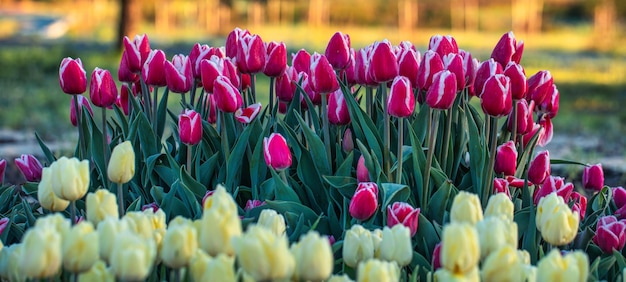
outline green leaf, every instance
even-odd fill
[[[342,163],[337,169],[335,173],[335,176],[348,176],[352,175],[353,164],[354,160],[354,150],[347,155],[345,159]]]
[[[206,193],[207,189],[207,187],[206,187],[200,183],[190,176],[186,170],[181,167],[180,171],[180,175],[182,186],[187,189],[191,192],[199,199],[203,198]]]
[[[479,126],[477,123],[477,118],[469,111],[466,116],[468,123],[469,134],[470,138],[469,142],[470,164],[470,172],[472,176],[472,185],[474,188],[474,193],[478,195],[482,195],[481,190],[488,170],[486,167],[486,163],[488,159],[488,153],[486,150],[487,146],[485,140],[481,138],[482,136],[479,130]]]
[[[239,184],[237,180],[240,177],[236,177],[241,169],[244,155],[246,151],[248,144],[248,139],[253,127],[247,127],[241,134],[238,139],[235,145],[231,150],[231,153],[228,159],[227,164],[227,172],[226,185],[227,189],[232,189]]]
[[[275,185],[275,200],[284,201],[288,201],[298,203],[300,203],[298,196],[294,191],[289,185],[289,184],[284,182],[274,169],[270,169]]]
[[[323,179],[333,188],[337,189],[341,194],[341,195],[347,199],[351,199],[354,194],[358,184],[356,179],[352,177],[342,176],[323,176]]]
[[[331,171],[330,164],[325,149],[324,145],[319,136],[308,127],[306,123],[300,116],[296,115],[307,141],[309,151],[316,167],[321,175],[330,175]]]
[[[432,196],[429,205],[428,212],[431,219],[436,222],[443,223],[444,221],[444,216],[448,203],[451,198],[451,193],[453,189],[454,185],[450,182],[444,182],[437,190]]]
[[[418,221],[418,226],[417,232],[414,238],[423,238],[425,244],[425,248],[422,253],[432,254],[434,250],[435,245],[441,241],[440,234],[437,233],[434,226],[424,215],[420,213]]]
[[[378,160],[383,160],[383,149],[381,145],[383,143],[381,137],[378,133],[376,126],[371,119],[360,107],[354,98],[350,93],[349,89],[344,85],[342,85],[342,89],[352,121],[353,132],[356,139],[365,140],[367,146],[376,156]],[[383,148],[386,150],[390,148]]]
[[[314,211],[307,207],[301,204],[294,202],[283,201],[277,200],[271,201],[273,200],[269,200],[265,202],[267,207],[273,209],[282,214],[288,212],[292,212],[298,214],[302,214],[307,223],[308,222],[312,223],[317,220],[318,216]]]
[[[550,159],[550,163],[551,165],[564,164],[575,165],[579,165],[585,167],[587,167],[587,164],[586,164],[579,162],[569,160],[557,159]]]
[[[382,197],[383,199],[381,209],[382,210],[386,209],[387,206],[395,202],[406,202],[410,195],[410,190],[408,186],[403,184],[391,183],[381,183],[380,187],[382,191]]]
[[[35,132],[35,136],[37,140],[42,151],[46,157],[49,164],[50,164],[57,160],[56,159],[52,152],[50,150],[45,144],[42,140],[40,136],[36,133]]]
[[[160,153],[160,148],[159,143],[157,143],[158,137],[153,133],[152,127],[144,114],[140,114],[137,118],[138,122],[138,135],[141,143],[141,147],[142,151],[145,156],[149,156]]]
[[[166,87],[164,92],[158,105],[157,114],[157,130],[156,134],[159,138],[163,136],[163,134],[166,122],[166,115],[168,102],[169,92],[169,88]]]

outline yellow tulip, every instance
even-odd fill
[[[371,232],[367,230],[360,225],[353,225],[352,228],[347,231],[344,239],[343,248],[343,259],[345,264],[351,267],[356,268],[361,261],[365,261],[374,257],[375,246],[374,245]]]
[[[203,209],[206,211],[210,209],[216,209],[222,213],[238,213],[237,205],[230,194],[226,190],[224,186],[220,184],[218,184],[212,195],[208,197],[204,203]]]
[[[10,281],[25,281],[26,279],[25,273],[22,272],[19,266],[19,262],[22,255],[23,244],[13,244],[5,248],[0,253],[0,277],[1,277]]]
[[[62,241],[61,234],[52,228],[40,227],[36,227],[28,230],[24,236],[23,241],[23,245],[21,255],[19,259],[18,266],[20,270],[26,277],[40,279],[50,277],[57,274],[61,268],[62,258]]]
[[[275,210],[269,209],[264,209],[260,214],[257,225],[267,228],[277,235],[285,235],[286,227],[284,217],[280,214],[278,214]]]
[[[542,236],[545,241],[553,245],[558,246],[564,245],[570,243],[575,237],[578,231],[579,222],[580,220],[578,212],[573,212],[560,196],[555,193],[552,193],[540,199],[537,209],[536,220],[536,225]]]
[[[160,257],[165,264],[171,268],[177,269],[188,265],[197,248],[197,232],[190,223],[186,224],[181,224],[170,226],[165,233],[163,241],[163,245],[161,250]]]
[[[257,281],[286,279],[291,278],[295,268],[295,261],[293,256],[289,251],[288,242],[286,236],[277,236],[269,230],[261,226],[251,225],[243,236],[233,238],[233,245],[240,266]]]
[[[480,200],[476,194],[461,191],[455,196],[450,212],[450,222],[464,222],[474,224],[483,219],[483,213],[481,204]]]
[[[96,225],[107,217],[113,217],[118,218],[119,216],[118,207],[115,195],[106,189],[99,189],[94,193],[88,193],[86,200],[86,214],[87,220],[91,222]]]
[[[63,241],[62,245],[63,257],[63,265],[66,270],[75,273],[83,272],[89,270],[99,258],[99,243],[98,234],[95,230],[91,222],[83,221],[73,226],[63,234]]]
[[[52,177],[50,168],[46,167],[47,168],[43,168],[42,174],[42,178],[38,186],[38,191],[37,195],[40,205],[45,209],[55,212],[59,211],[63,211],[69,206],[70,202],[61,198],[57,197],[52,188]]]
[[[504,246],[510,246],[517,250],[518,238],[518,227],[516,222],[501,218],[502,217],[488,217],[479,222],[475,226],[479,236],[481,258],[487,257],[490,253],[499,249]]]
[[[480,282],[480,277],[478,267],[475,267],[469,271],[465,273],[455,273],[448,270],[444,268],[441,268],[436,271],[434,275],[434,281],[437,282]]]
[[[215,256],[221,253],[224,253],[228,255],[234,255],[235,253],[231,239],[242,234],[241,220],[236,213],[233,213],[229,210],[224,210],[226,213],[221,213],[219,209],[212,208],[204,211],[202,218],[194,222],[194,226],[197,230],[199,241],[199,246],[210,255]]]
[[[224,254],[220,254],[215,257],[211,257],[199,248],[191,260],[189,270],[193,281],[215,281],[232,282],[237,281],[234,270],[234,257],[228,256]]]
[[[133,178],[135,174],[135,155],[133,147],[131,141],[126,141],[115,146],[112,152],[110,160],[108,164],[107,173],[109,180],[115,183],[122,184],[129,182]]]
[[[156,246],[152,238],[145,238],[132,232],[127,231],[118,234],[115,239],[115,243],[111,252],[110,263],[111,269],[115,274],[117,278],[121,280],[142,281],[146,279],[150,273],[156,257]]]
[[[316,231],[310,231],[302,237],[299,242],[293,244],[290,249],[296,261],[296,268],[294,276],[304,281],[319,281],[327,279],[332,274],[334,263],[333,253],[328,239],[319,235]]]
[[[90,179],[89,161],[87,160],[80,161],[76,158],[70,158],[62,157],[50,165],[51,175],[51,183],[52,189],[56,196],[68,201],[75,201],[82,198],[86,193],[89,187]]]
[[[357,273],[357,282],[394,282],[399,281],[399,275],[400,271],[399,268],[395,262],[389,262],[383,261],[376,259],[371,259],[359,263]]]
[[[589,270],[589,263],[587,255],[579,250],[568,254],[563,257],[558,249],[554,249],[538,262],[537,269],[537,281],[578,281],[582,282],[587,281],[587,278]]]
[[[501,217],[510,221],[513,221],[514,211],[514,206],[512,201],[503,193],[498,193],[490,197],[486,208],[484,214],[485,217],[495,216],[496,217]]]
[[[130,229],[128,225],[127,221],[121,221],[116,218],[111,217],[107,217],[97,225],[99,250],[100,258],[106,262],[110,262],[111,253],[116,242],[117,234],[121,233]]]
[[[409,264],[413,257],[413,248],[411,242],[410,229],[403,225],[397,223],[393,228],[385,227],[382,232],[382,241],[380,247],[380,258],[384,260],[397,262],[396,263],[401,267]]]
[[[107,269],[106,265],[103,260],[98,260],[87,272],[81,273],[78,277],[78,282],[114,282],[115,278],[114,274],[108,269]]]
[[[475,227],[468,223],[461,223],[453,222],[443,227],[443,234],[441,251],[440,255],[441,259],[441,265],[449,271],[456,274],[468,273],[477,266],[480,256],[479,239]]]
[[[524,275],[521,273],[523,264],[520,260],[517,250],[513,246],[506,245],[498,249],[493,251],[485,260],[482,265],[482,277],[483,281],[518,281],[523,282]]]

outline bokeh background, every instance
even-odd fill
[[[75,141],[76,135],[69,121],[70,97],[62,93],[58,84],[58,67],[61,59],[68,56],[81,58],[89,75],[96,66],[108,69],[115,74],[120,60],[120,40],[123,35],[148,34],[152,48],[164,49],[169,58],[178,53],[188,54],[194,42],[212,45],[223,45],[225,36],[235,27],[247,28],[267,40],[285,41],[290,52],[305,48],[310,51],[323,52],[328,40],[336,30],[350,34],[353,48],[360,48],[376,40],[389,39],[394,45],[403,40],[411,40],[421,52],[426,50],[429,38],[435,34],[453,34],[461,48],[470,51],[480,60],[488,59],[493,47],[503,33],[513,30],[517,38],[525,41],[525,50],[522,62],[528,76],[542,69],[550,70],[561,94],[559,115],[554,119],[554,140],[549,146],[552,156],[574,159],[586,163],[603,162],[608,176],[615,183],[625,182],[626,160],[626,111],[622,110],[626,102],[626,1],[618,0],[297,0],[52,0],[34,1],[0,0],[0,158],[12,159],[22,153],[40,153],[33,134],[37,131],[48,144],[62,148]],[[580,167],[564,171],[574,177],[580,171]],[[267,82],[260,80],[258,88],[263,90]],[[178,99],[171,99],[175,107]]]

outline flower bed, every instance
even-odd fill
[[[626,239],[626,189],[605,187],[602,166],[552,159],[548,151],[535,155],[535,148],[550,143],[560,95],[548,70],[527,77],[521,64],[524,45],[509,31],[496,45],[490,58],[481,62],[457,46],[453,37],[434,35],[423,55],[408,41],[395,46],[383,39],[357,51],[351,49],[349,36],[338,32],[331,37],[324,55],[301,50],[294,54],[288,67],[285,43],[267,42],[246,30],[236,29],[228,36],[224,48],[195,44],[189,55],[174,55],[170,62],[162,50],[152,49],[146,35],[126,40],[117,83],[110,72],[96,67],[89,82],[89,100],[83,96],[88,81],[80,59],[64,58],[59,69],[60,88],[71,97],[71,121],[77,128],[79,140],[72,158],[55,155],[39,138],[45,164],[27,154],[14,161],[29,182],[22,185],[3,184],[0,194],[1,229],[0,276],[8,280],[45,279],[96,281],[128,280],[259,281],[403,281],[494,280],[531,281],[621,279],[626,265],[622,252]],[[551,174],[550,164],[584,165],[583,186],[577,189],[563,178]],[[270,77],[269,104],[257,103],[256,75]],[[177,114],[166,107],[168,99],[179,99],[184,112]],[[102,125],[92,115],[101,114]]]

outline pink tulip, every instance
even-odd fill
[[[510,191],[509,186],[510,186],[508,181],[507,179],[499,178],[494,178],[494,189],[493,194],[502,193],[506,194],[509,199],[511,199]]]
[[[476,94],[480,97],[483,91],[484,86],[487,80],[491,77],[497,74],[503,74],[503,67],[492,59],[489,60],[482,62],[478,67],[475,74],[475,80],[473,85]]]
[[[141,209],[143,211],[148,210],[152,210],[153,213],[156,213],[159,209],[159,207],[157,203],[155,202],[151,202],[151,203],[143,205]]]
[[[553,78],[550,72],[545,70],[543,70],[538,72],[529,78],[527,82],[527,94],[526,98],[535,101],[536,105],[541,105],[546,98],[554,92],[553,85]]]
[[[363,221],[368,219],[373,216],[377,209],[378,203],[378,185],[374,182],[360,182],[350,202],[349,208],[349,212],[352,217],[358,220]]]
[[[59,80],[61,89],[67,94],[74,95],[78,95],[84,93],[86,90],[86,72],[84,69],[80,58],[74,59],[68,57],[63,59],[60,65],[59,72]]]
[[[217,110],[215,96],[214,94],[205,94],[207,95],[206,102],[206,108],[208,111],[207,117],[207,121],[211,124],[215,124],[217,120]]]
[[[533,117],[534,101],[530,101],[530,105],[525,99],[521,99],[516,102],[517,120],[516,119],[517,127],[517,133],[521,135],[526,134],[531,131],[534,123]],[[507,124],[508,130],[511,131],[513,130],[513,112],[511,112],[508,119]]]
[[[131,71],[128,65],[127,58],[126,60],[127,55],[126,52],[123,52],[122,55],[118,71],[118,80],[122,82],[130,83],[134,83],[139,81],[140,77],[138,74]]]
[[[537,111],[542,114],[547,118],[551,119],[555,117],[558,113],[559,107],[560,94],[555,84],[553,84],[550,93],[544,100],[537,108]]]
[[[410,231],[411,237],[414,236],[417,231],[418,227],[418,223],[420,211],[420,208],[413,208],[410,204],[403,202],[395,202],[391,205],[387,206],[387,226],[391,228],[397,224],[401,224],[407,227]]]
[[[240,122],[246,124],[248,124],[252,122],[260,112],[262,108],[262,107],[261,103],[255,103],[245,108],[241,108],[236,111],[234,115],[235,119]]]
[[[347,104],[344,98],[344,94],[340,88],[329,95],[328,108],[328,119],[331,124],[338,125],[344,125],[349,124],[351,120],[350,115]]]
[[[614,216],[605,216],[600,218],[599,217],[596,227],[596,233],[593,238],[593,242],[605,253],[612,254],[614,249],[615,250],[620,253],[626,243],[626,220],[619,220]]]
[[[504,74],[510,79],[511,83],[511,91],[513,100],[519,100],[525,98],[527,89],[527,82],[525,73],[524,68],[520,65],[514,62],[510,62],[504,70]]]
[[[330,93],[340,88],[339,86],[335,72],[325,56],[315,52],[311,57],[309,77],[309,81],[311,85],[312,90],[317,93],[324,94]]]
[[[264,155],[267,166],[272,168],[278,171],[284,170],[290,167],[292,163],[292,156],[288,146],[285,138],[281,134],[277,133],[272,133],[269,137],[265,137],[263,141],[264,149]]]
[[[478,68],[479,63],[477,59],[473,58],[470,52],[460,49],[459,52],[463,60],[463,71],[465,75],[465,83],[466,81],[465,87],[468,87],[474,84],[476,71]]]
[[[133,41],[131,42],[129,37],[125,36],[123,40],[124,50],[126,60],[126,64],[132,73],[141,73],[143,65],[147,59],[149,53],[151,52],[149,40],[146,34],[141,35],[136,35]]]
[[[453,104],[456,97],[457,83],[456,78],[454,74],[447,70],[443,70],[438,72],[434,74],[432,81],[432,85],[428,89],[426,96],[426,102],[431,108],[438,109],[442,110],[451,108]]]
[[[226,76],[235,87],[238,88],[240,84],[239,74],[234,63],[228,58],[221,58],[215,55],[208,59],[203,59],[200,63],[200,75],[203,86],[206,92],[213,93],[213,85],[216,78],[221,75]]]
[[[400,118],[405,118],[410,116],[413,114],[415,107],[415,100],[409,79],[403,76],[397,76],[393,81],[389,94],[387,102],[387,112],[392,116]]]
[[[519,64],[522,56],[523,50],[523,41],[517,41],[512,31],[504,34],[494,48],[492,52],[491,57],[497,62],[504,67],[511,62]]]
[[[562,177],[549,176],[544,182],[540,188],[535,190],[533,198],[534,200],[534,204],[537,205],[540,199],[552,193],[556,192],[558,196],[562,197],[566,203],[568,202],[575,186],[571,183],[565,183]]]
[[[585,217],[587,205],[587,198],[579,193],[577,192],[572,192],[571,197],[572,203],[573,201],[572,211],[577,212],[579,213],[581,221]]]
[[[287,102],[286,102],[279,100],[278,105],[278,112],[281,114],[286,114],[288,107],[288,106]]]
[[[118,96],[117,87],[109,71],[102,69],[96,67],[92,73],[91,77],[90,86],[90,95],[92,103],[96,106],[104,108],[107,107],[112,106],[115,102]]]
[[[310,70],[311,55],[304,49],[300,49],[297,53],[293,54],[292,55],[292,66],[298,74],[299,73],[304,72],[308,73]]]
[[[0,235],[1,235],[9,224],[10,220],[8,217],[2,217],[4,218],[0,219]]]
[[[526,185],[530,186],[534,184],[533,183],[527,180],[518,178],[514,176],[507,176],[506,180],[507,180],[509,186],[511,187],[518,188],[522,188],[524,187],[527,182],[528,184]]]
[[[368,74],[369,70],[370,62],[370,55],[372,47],[371,45],[359,50],[355,52],[355,81],[359,84],[369,86],[375,86],[376,84],[371,78]]]
[[[435,35],[430,38],[429,45],[428,49],[436,52],[442,57],[451,53],[458,53],[459,51],[456,41],[452,36],[448,35],[444,36],[440,35]]]
[[[262,206],[266,204],[264,201],[256,200],[258,199],[254,199],[252,200],[248,200],[246,203],[244,210],[246,212],[251,210],[257,207]]]
[[[431,264],[432,264],[433,271],[435,271],[440,268],[441,268],[441,258],[440,251],[441,253],[442,242],[439,242],[439,243],[435,245],[434,252],[433,250],[432,260]]]
[[[343,148],[344,152],[349,153],[354,149],[354,143],[352,135],[352,130],[351,132],[350,128],[346,128],[342,140],[342,150]]]
[[[225,56],[220,48],[214,47],[209,47],[207,44],[201,45],[197,42],[192,48],[188,57],[190,62],[192,66],[192,71],[194,79],[199,80],[201,79],[201,75],[200,66],[201,61],[205,59],[209,59],[213,56],[217,56],[219,58],[224,58]]]
[[[257,73],[262,71],[265,65],[265,61],[266,53],[265,46],[260,36],[256,35],[249,34],[245,34],[238,40],[237,50],[237,54],[236,61],[238,70],[242,73],[251,74]]]
[[[93,111],[89,101],[83,96],[82,95],[78,95],[78,103],[79,109],[82,114],[82,107],[86,107],[91,116],[93,116]],[[70,120],[73,126],[77,126],[77,118],[75,106],[73,99],[71,102],[70,100]]]
[[[549,151],[546,150],[538,154],[533,160],[530,164],[528,171],[528,180],[536,184],[542,184],[550,176],[551,172],[550,162]]]
[[[418,70],[418,76],[417,80],[418,84],[418,88],[422,90],[428,90],[433,82],[434,74],[444,70],[444,65],[441,57],[434,51],[430,50],[425,52],[421,63]]]
[[[118,95],[115,103],[124,113],[127,117],[129,114],[129,91],[132,91],[125,85],[123,85],[120,90],[120,94]]]
[[[216,105],[219,110],[229,113],[233,113],[242,106],[243,102],[241,95],[238,89],[234,86],[232,84],[228,78],[224,76],[219,76],[215,79],[213,88],[214,92]]]
[[[188,145],[196,145],[201,141],[202,137],[202,119],[199,113],[198,113],[193,110],[184,110],[184,112],[179,115],[179,123],[178,121],[179,129],[179,133],[181,142]]]
[[[444,69],[449,71],[455,75],[456,81],[456,91],[461,91],[466,86],[465,77],[462,55],[454,53],[450,53],[442,58],[444,65]]]
[[[232,31],[231,31],[227,37],[225,44],[225,55],[230,58],[234,59],[237,57],[239,41],[244,35],[248,35],[251,33],[247,30],[248,29],[244,30],[241,29],[237,27]]]
[[[350,58],[348,64],[340,73],[340,77],[345,77],[347,80],[348,86],[351,87],[357,84],[356,73],[355,61],[356,53],[355,51],[352,47],[350,50]]]
[[[498,145],[496,156],[494,170],[497,174],[514,175],[516,170],[517,162],[517,158],[518,154],[513,141],[509,141],[499,146]]]
[[[265,65],[263,71],[264,74],[269,77],[277,77],[283,73],[287,67],[287,55],[286,46],[284,42],[277,43],[273,41],[266,44],[266,54]]]
[[[41,164],[38,159],[31,155],[22,154],[20,157],[15,159],[15,164],[20,171],[23,175],[26,181],[33,182],[37,182],[41,180],[42,172],[43,169]]]
[[[542,130],[542,132],[539,136],[537,143],[538,146],[544,147],[552,140],[553,136],[553,125],[550,118],[544,118],[540,120],[539,124]]]
[[[298,76],[297,81],[301,81],[301,87],[304,91],[304,93],[301,93],[301,104],[303,108],[307,107],[306,101],[303,95],[307,95],[313,104],[314,105],[320,105],[321,103],[321,94],[317,92],[313,91],[310,77],[306,72],[302,72],[298,74]]]
[[[407,77],[411,83],[412,87],[416,88],[418,84],[418,74],[419,66],[421,62],[421,54],[413,49],[411,48],[404,48],[400,50],[400,53],[397,53],[397,57],[399,68],[399,75]]]
[[[193,77],[191,64],[188,57],[184,55],[180,54],[174,56],[171,62],[166,60],[164,67],[165,74],[167,85],[170,91],[177,93],[185,93],[190,91],[193,84]]]
[[[508,115],[512,109],[512,100],[510,82],[509,78],[502,74],[498,74],[491,77],[485,82],[481,96],[481,106],[484,112],[488,115],[496,117],[502,117]]]
[[[379,84],[391,81],[399,74],[399,68],[395,54],[394,55],[392,44],[387,40],[383,40],[383,41],[375,43],[371,51],[369,61],[368,76],[375,82]]]
[[[281,75],[277,77],[275,82],[276,84],[275,89],[276,87],[276,95],[280,101],[290,102],[293,98],[297,89],[296,82],[297,84],[298,75],[293,67],[288,67]]]
[[[148,56],[143,66],[142,71],[142,77],[146,84],[154,86],[162,87],[167,85],[167,79],[166,81],[164,66],[166,61],[166,57],[165,53],[161,50],[156,49],[151,51]]]
[[[365,161],[363,155],[361,155],[358,161],[356,171],[357,178],[358,182],[369,182],[370,180],[369,172],[365,164]]]
[[[6,167],[6,161],[5,159],[1,159],[0,162],[0,186],[4,183],[4,179]]]
[[[620,208],[626,206],[626,189],[620,186],[612,188],[613,200],[617,208]]]
[[[604,186],[604,173],[601,164],[594,164],[596,165],[586,166],[583,171],[583,175],[582,180],[584,188],[596,191],[601,191]]]
[[[334,69],[340,70],[346,68],[350,60],[350,38],[348,34],[344,34],[338,30],[331,38],[326,48],[325,55],[328,59],[329,63],[333,66]]]

